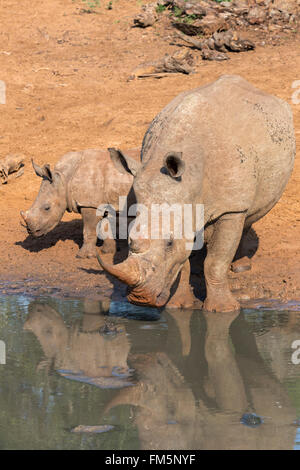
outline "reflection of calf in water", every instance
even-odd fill
[[[258,350],[255,337],[243,316],[235,314],[188,314],[192,324],[187,326],[187,312],[179,312],[168,315],[168,338],[163,352],[131,355],[130,360],[137,373],[138,381],[136,386],[121,390],[118,394],[106,407],[107,414],[116,405],[129,404],[135,406],[135,422],[137,426],[142,449],[287,449],[293,447],[296,429],[293,425],[296,415],[286,391],[277,378],[268,370]]]
[[[110,333],[106,327],[105,317],[98,315],[84,315],[83,326],[85,331],[79,330],[79,325],[75,323],[71,329],[67,327],[60,314],[47,304],[32,302],[29,307],[29,313],[23,329],[32,331],[40,342],[47,360],[41,363],[41,366],[52,367],[65,377],[71,379],[86,382],[102,388],[117,388],[132,384],[128,380],[130,376],[130,370],[127,363],[127,359],[130,347],[125,329],[119,330],[117,334]]]

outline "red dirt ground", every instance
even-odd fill
[[[111,11],[103,1],[95,14],[81,13],[85,5],[81,0],[58,0],[34,2],[12,0],[1,3],[0,58],[0,79],[7,84],[7,105],[0,105],[0,157],[10,153],[22,153],[27,156],[24,176],[0,187],[0,251],[1,255],[0,286],[2,292],[22,292],[91,297],[105,299],[112,294],[113,284],[99,268],[96,260],[82,260],[74,258],[81,240],[81,223],[75,215],[66,214],[61,224],[43,239],[30,241],[24,228],[20,226],[19,210],[29,208],[37,193],[40,184],[31,167],[30,158],[34,158],[37,162],[54,164],[65,153],[72,150],[118,146],[124,149],[141,145],[142,138],[153,117],[172,99],[181,92],[208,83],[223,74],[239,74],[261,89],[285,99],[292,105],[298,145],[300,137],[300,105],[291,104],[292,83],[300,78],[299,36],[291,34],[279,37],[279,46],[258,46],[255,51],[230,55],[230,60],[222,63],[201,61],[199,51],[193,51],[196,64],[196,73],[189,75],[175,74],[166,78],[126,81],[129,75],[140,63],[160,59],[165,53],[175,51],[177,47],[169,44],[172,31],[164,30],[159,24],[147,29],[132,28],[132,18],[140,9],[140,3],[133,0],[115,0]],[[231,284],[238,297],[245,300],[259,298],[300,299],[300,157],[298,152],[293,174],[285,193],[274,209],[254,227],[259,238],[259,247],[254,257],[252,271],[241,274],[230,274]]]

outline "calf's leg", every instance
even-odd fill
[[[82,208],[81,213],[83,221],[83,244],[77,255],[77,258],[92,258],[96,256],[96,248],[97,236],[96,229],[99,218],[96,215],[96,210],[92,208]]]

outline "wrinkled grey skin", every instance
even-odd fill
[[[40,167],[33,162],[33,166],[37,176],[43,178],[38,195],[31,208],[25,212],[20,213],[25,222],[28,233],[34,237],[39,237],[48,233],[59,223],[65,211],[81,214],[83,219],[83,235],[84,241],[77,257],[83,258],[96,256],[96,244],[97,240],[96,227],[101,217],[96,217],[96,210],[100,204],[111,204],[118,212],[119,208],[119,195],[126,196],[130,191],[133,179],[131,175],[121,175],[115,168],[107,151],[93,149],[76,152],[71,152],[63,156],[52,171],[49,165]],[[102,247],[102,252],[110,252],[115,250],[114,240],[106,239]],[[139,148],[128,151],[134,159],[139,157]]]
[[[257,89],[239,76],[223,76],[214,82],[197,89],[180,94],[159,113],[151,124],[144,138],[141,155],[143,161],[139,164],[126,156],[119,150],[113,150],[113,159],[126,164],[127,170],[135,176],[133,186],[138,203],[142,203],[150,209],[151,203],[159,203],[204,204],[204,235],[207,248],[204,270],[207,294],[204,304],[204,310],[225,312],[238,310],[240,305],[229,290],[227,274],[243,234],[255,222],[268,213],[280,198],[292,172],[295,154],[295,141],[292,114],[289,104]],[[128,300],[134,303],[161,307],[166,304],[176,307],[192,307],[193,301],[189,285],[189,256],[192,250],[186,249],[186,239],[173,239],[171,232],[169,240],[137,240],[130,234],[131,248],[128,259],[116,266],[109,265],[100,260],[102,266],[129,286]],[[203,227],[195,227],[198,231]]]

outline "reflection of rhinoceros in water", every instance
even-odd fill
[[[107,414],[114,406],[127,404],[135,406],[135,423],[138,429],[141,448],[146,449],[284,449],[293,448],[297,428],[293,424],[296,418],[296,412],[284,387],[269,371],[260,354],[254,336],[241,314],[237,319],[237,314],[201,316],[198,312],[192,319],[192,330],[187,330],[186,325],[182,327],[181,320],[185,321],[184,315],[168,317],[169,333],[164,352],[130,355],[130,360],[139,378],[137,385],[121,390],[106,407]],[[178,345],[174,353],[175,337]],[[178,342],[178,329],[182,338]],[[283,338],[286,331],[282,331]]]
[[[75,324],[71,329],[67,328],[61,316],[52,307],[35,302],[29,306],[30,312],[24,326],[35,333],[47,358],[48,365],[53,365],[64,377],[82,381],[101,387],[115,388],[123,387],[106,405],[106,414],[113,413],[113,407],[120,405],[132,405],[141,449],[293,449],[297,429],[294,424],[297,416],[282,380],[287,377],[276,373],[282,361],[281,355],[273,355],[272,326],[265,333],[265,342],[261,344],[261,337],[256,335],[256,327],[245,321],[243,314],[203,314],[199,312],[172,310],[163,314],[169,328],[156,329],[143,329],[140,322],[126,322],[116,335],[105,335],[105,317],[97,314],[97,304],[85,303],[85,310],[93,314],[85,314],[80,325]],[[283,352],[289,348],[291,339],[290,326],[285,324],[280,328],[274,328]],[[135,369],[135,382],[130,384],[128,363]]]
[[[42,364],[54,367],[64,377],[89,383],[102,388],[116,388],[129,385],[130,370],[127,363],[127,359],[130,347],[125,329],[120,329],[114,334],[107,334],[106,321],[104,316],[84,315],[84,331],[80,331],[78,323],[74,325],[71,329],[67,327],[60,314],[47,304],[33,302],[29,307],[29,314],[23,328],[32,331],[42,346],[46,359]]]
[[[274,318],[272,327],[256,334],[255,339],[260,352],[265,361],[269,366],[273,373],[280,382],[286,381],[295,376],[296,370],[298,366],[292,360],[293,353],[298,359],[299,343],[295,345],[295,342],[300,340],[300,328],[299,315],[295,312],[288,314],[281,312],[279,318]],[[282,325],[286,334],[282,335]],[[270,316],[268,311],[266,315],[268,315],[270,324]]]

